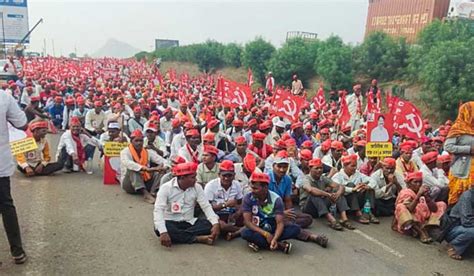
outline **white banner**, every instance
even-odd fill
[[[20,42],[21,40],[29,31],[28,16],[27,0],[0,0],[0,43],[4,42],[8,44],[15,44]],[[27,38],[23,43],[29,43],[29,38]]]

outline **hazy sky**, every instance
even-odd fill
[[[286,32],[293,30],[313,32],[318,33],[319,37],[325,38],[331,34],[337,34],[348,42],[357,43],[363,39],[368,5],[368,0],[324,0],[302,1],[267,1],[263,0],[245,1],[218,0],[212,1],[112,1],[100,0],[92,1],[64,0],[58,1],[28,0],[30,29],[41,17],[45,21],[32,33],[30,50],[42,52],[45,38],[47,53],[52,54],[52,39],[54,43],[56,55],[67,55],[77,47],[78,54],[92,53],[102,46],[110,37],[126,42],[139,49],[149,51],[153,48],[155,38],[178,39],[182,45],[213,39],[222,42],[237,42],[242,44],[260,35],[278,47],[285,40]]]

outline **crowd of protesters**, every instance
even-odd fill
[[[349,95],[331,93],[326,106],[320,107],[312,98],[302,107],[298,121],[274,115],[270,104],[276,85],[270,73],[265,87],[253,91],[253,106],[232,109],[222,105],[216,90],[216,79],[211,75],[191,76],[173,71],[161,72],[152,65],[134,60],[105,59],[72,59],[47,57],[22,59],[23,70],[18,73],[18,80],[3,84],[1,94],[6,94],[22,108],[28,121],[28,134],[35,139],[38,149],[16,155],[17,169],[27,177],[80,172],[97,173],[105,142],[129,143],[120,154],[120,168],[117,178],[124,192],[143,195],[144,201],[154,205],[153,215],[156,234],[164,247],[179,243],[203,243],[211,245],[220,236],[229,241],[238,237],[245,239],[252,250],[268,249],[291,253],[293,239],[316,243],[323,247],[328,246],[328,237],[307,230],[314,219],[324,217],[330,228],[339,231],[356,229],[355,221],[362,224],[379,224],[379,216],[393,216],[392,229],[402,234],[411,235],[424,243],[435,241],[448,241],[448,255],[458,261],[474,239],[474,102],[468,102],[460,106],[458,118],[434,128],[425,120],[425,135],[418,140],[394,134],[392,156],[382,158],[366,157],[367,134],[366,115],[361,107],[365,101],[362,85],[356,84]],[[351,118],[347,125],[337,126],[340,96],[345,97]],[[295,74],[291,88],[294,95],[306,95],[302,84]],[[51,149],[47,135],[60,135],[57,149]],[[379,89],[375,80],[367,91]]]

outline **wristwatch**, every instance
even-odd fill
[[[226,203],[222,203],[221,208],[224,209],[227,207]]]

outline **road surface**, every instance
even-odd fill
[[[12,190],[18,212],[24,246],[30,258],[25,265],[16,265],[12,263],[3,229],[0,225],[0,275],[180,275],[192,273],[196,275],[271,275],[345,275],[471,275],[474,271],[474,254],[472,249],[462,263],[448,258],[444,246],[439,244],[425,245],[412,238],[403,236],[390,230],[391,218],[383,218],[380,225],[357,225],[358,230],[337,232],[328,228],[323,220],[315,220],[310,229],[327,234],[330,240],[328,249],[323,249],[314,244],[295,241],[291,256],[269,251],[251,252],[244,241],[240,239],[229,242],[219,239],[214,246],[200,245],[178,245],[168,249],[161,246],[153,231],[152,212],[153,206],[143,202],[141,197],[125,194],[118,185],[108,186],[102,184],[100,169],[96,167],[94,175],[78,174],[58,174],[54,176],[28,179],[16,173],[12,181]]]

